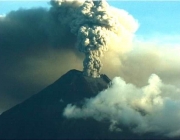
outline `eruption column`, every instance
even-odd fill
[[[75,15],[76,18],[75,18],[71,24],[71,28],[73,33],[77,35],[78,40],[77,43],[77,48],[86,55],[85,56],[85,57],[83,65],[84,65],[84,74],[88,76],[95,77],[99,77],[100,75],[100,71],[102,67],[102,64],[100,58],[105,53],[103,52],[108,50],[107,44],[108,44],[109,35],[112,30],[114,25],[117,25],[115,21],[116,21],[108,10],[110,11],[109,5],[104,1],[85,1],[84,3],[79,9]]]
[[[79,50],[80,51],[84,53],[85,55],[84,64],[83,62],[84,68],[84,74],[88,76],[97,77],[99,77],[100,73],[100,72],[102,65],[100,58],[103,54],[104,51],[107,51],[106,40],[107,40],[105,35],[107,34],[102,34],[103,30],[105,30],[106,29],[98,26],[94,26],[90,27],[90,26],[86,24],[86,25],[80,27],[79,31],[78,32],[78,38],[77,47]]]
[[[70,6],[71,5],[76,2],[74,1],[69,1],[71,2],[64,0],[66,1],[58,1],[52,2],[52,6],[59,5],[57,8],[58,13],[59,17],[61,23],[67,24],[70,26],[71,32],[77,36],[77,42],[76,47],[79,51],[84,53],[85,54],[85,58],[83,63],[84,69],[83,71],[85,76],[90,76],[95,78],[100,76],[100,71],[102,67],[102,63],[101,62],[100,57],[103,56],[104,52],[108,50],[108,41],[111,35],[116,35],[121,27],[119,22],[116,16],[114,16],[112,11],[111,8],[106,1],[87,1],[81,2],[80,6],[76,7],[75,6],[68,9],[68,2]]]
[[[100,58],[103,55],[104,51],[108,51],[107,45],[108,35],[107,31],[109,30],[104,26],[108,26],[108,17],[106,13],[107,3],[103,1],[85,1],[83,5],[80,7],[75,15],[75,18],[71,24],[71,28],[73,33],[77,35],[77,47],[79,51],[84,53],[85,54],[85,58],[83,63],[84,69],[84,75],[94,77],[98,77],[100,76],[100,72],[102,65]]]

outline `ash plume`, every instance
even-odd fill
[[[79,51],[84,53],[85,54],[85,58],[83,63],[84,69],[83,68],[84,75],[94,77],[99,77],[100,75],[100,71],[102,67],[102,63],[100,59],[101,56],[103,56],[104,52],[108,50],[109,42],[110,38],[120,35],[118,34],[123,30],[123,26],[121,24],[118,19],[119,16],[115,15],[114,14],[113,8],[110,7],[107,2],[103,0],[104,1],[84,1],[84,3],[81,3],[79,7],[77,9],[69,5],[71,5],[75,3],[75,1],[67,2],[69,1],[51,1],[53,6],[56,8],[51,10],[56,14],[58,13],[59,15],[58,20],[64,24],[69,24],[72,33],[74,33],[77,37],[77,42],[76,46]],[[63,14],[67,14],[65,18],[64,19]]]
[[[70,23],[75,20],[73,15],[84,2],[85,1],[65,1],[60,5],[60,1],[51,1],[51,9],[42,8],[20,9],[16,11],[12,11],[6,15],[0,16],[0,82],[0,109],[4,111],[27,98],[33,94],[44,88],[70,69],[74,69],[82,70],[83,68],[82,63],[84,55],[75,48],[77,40],[77,36],[71,32]],[[138,25],[137,21],[127,12],[123,10],[110,7],[111,11],[121,25],[121,29],[118,34],[119,35],[112,33],[109,40],[105,57],[102,58],[103,67],[102,72],[107,74],[111,77],[118,75],[120,71],[121,61],[119,57],[126,52],[130,51],[132,46],[132,40],[134,33],[137,29]],[[109,67],[113,68],[109,71]]]

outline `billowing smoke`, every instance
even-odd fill
[[[54,9],[52,9],[52,12],[57,15],[58,12],[59,17],[59,21],[63,24],[69,24],[72,33],[74,33],[77,37],[77,42],[76,46],[79,51],[84,53],[85,54],[85,58],[83,63],[84,69],[83,71],[85,76],[98,77],[100,76],[100,71],[102,67],[102,63],[100,59],[101,56],[103,56],[104,52],[108,50],[109,43],[111,38],[116,38],[120,37],[121,32],[125,32],[122,30],[126,30],[123,25],[122,27],[122,22],[119,21],[119,15],[114,13],[115,12],[114,8],[110,7],[107,2],[103,0],[104,1],[86,1],[78,7],[75,8],[71,5],[77,2],[73,1],[52,1],[52,5],[54,6]],[[63,17],[64,14],[66,14],[66,17]],[[137,29],[135,29],[131,32],[133,32]]]
[[[74,47],[75,37],[68,29],[61,26],[53,20],[50,13],[48,9],[42,8],[34,8],[30,9],[22,9],[15,11],[13,11],[4,16],[0,16],[0,98],[0,110],[4,111],[34,94],[38,92],[45,87],[53,82],[64,73],[73,68],[81,70],[82,68],[81,64],[82,60],[82,56]]]
[[[0,84],[0,110],[4,111],[34,94],[44,88],[70,69],[74,69],[83,70],[82,62],[84,57],[76,48],[77,36],[71,32],[70,23],[74,25],[75,17],[73,13],[80,12],[79,8],[83,5],[84,1],[63,1],[61,4],[61,1],[51,1],[51,8],[49,9],[42,8],[20,9],[16,11],[12,11],[6,15],[0,16]],[[101,71],[109,76],[113,77],[119,74],[121,63],[119,57],[120,56],[131,49],[133,32],[137,30],[138,25],[134,18],[125,11],[111,7],[111,11],[118,20],[121,25],[121,29],[117,35],[112,32],[112,36],[109,35],[109,44],[105,44],[108,50],[102,60],[104,67]],[[113,68],[109,71],[109,67]]]
[[[132,132],[140,134],[151,132],[161,135],[172,137],[180,136],[180,89],[172,85],[164,84],[158,76],[152,73],[148,81],[148,85],[141,88],[136,87],[135,85],[126,83],[122,78],[118,77],[114,78],[109,88],[101,92],[95,97],[89,99],[85,99],[83,106],[79,106],[71,104],[68,104],[64,111],[63,115],[70,119],[74,119],[72,118],[78,119],[82,118],[85,119],[91,117],[98,121],[102,121],[107,120],[111,123],[109,127],[110,131],[123,131],[120,126],[125,126],[129,128]]]

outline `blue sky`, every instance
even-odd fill
[[[160,34],[178,34],[180,31],[179,25],[180,21],[180,2],[176,1],[172,2],[168,1],[147,1],[149,2],[142,1],[144,2],[136,1],[132,2],[128,1],[128,2],[117,1],[115,2],[110,2],[111,4],[112,5],[125,10],[129,12],[133,17],[139,21],[140,25],[140,27],[137,33],[144,34],[155,34],[153,33]]]
[[[180,32],[179,23],[180,25],[180,1],[108,1],[109,4],[115,7],[126,10],[128,12],[136,19],[137,19],[140,25],[139,29],[136,33],[136,35],[148,36],[159,35],[178,35]],[[16,10],[20,8],[24,8],[26,9],[34,7],[44,7],[48,8],[50,6],[48,2],[50,2],[48,0],[40,1],[22,1],[24,0],[18,1],[7,1],[3,0],[5,1],[0,1],[0,13],[1,15],[6,14],[12,10]]]

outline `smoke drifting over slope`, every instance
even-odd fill
[[[46,86],[51,83],[68,70],[74,68],[81,69],[81,54],[78,53],[74,47],[75,38],[73,34],[70,33],[67,28],[63,28],[53,20],[48,10],[41,8],[34,9],[13,11],[5,16],[0,18],[0,83],[0,92],[1,96],[0,100],[0,106],[2,110],[6,109],[23,100],[33,94],[37,92]],[[66,65],[69,61],[70,65]],[[68,36],[68,39],[65,38]],[[68,60],[65,62],[64,60]]]
[[[168,85],[164,84],[158,76],[154,74],[152,74],[149,79],[147,85],[141,88],[137,88],[134,84],[127,84],[121,77],[117,77],[112,80],[112,85],[106,90],[99,93],[96,97],[85,100],[83,106],[79,107],[75,105],[69,104],[65,109],[63,115],[68,118],[75,118],[75,119],[92,117],[98,121],[108,120],[111,124],[109,128],[112,131],[124,131],[120,129],[122,125],[127,127],[135,133],[143,134],[149,132],[154,132],[160,135],[164,135],[170,137],[180,136],[180,111],[179,113],[180,107],[180,89],[172,85]]]

